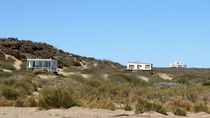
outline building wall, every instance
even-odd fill
[[[27,60],[26,68],[29,69],[47,69],[56,70],[57,68],[57,60],[46,60],[36,59],[38,60],[34,59],[35,60],[31,59],[29,60]]]
[[[127,70],[152,70],[152,64],[147,64],[133,63],[128,63],[127,66]]]
[[[177,64],[171,64],[170,67],[175,68],[187,68],[187,65]]]
[[[175,68],[187,68],[187,65],[182,63],[183,62],[179,62],[177,61],[175,62],[171,64],[170,63],[170,67]]]

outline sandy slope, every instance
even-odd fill
[[[9,57],[15,60],[14,63],[14,67],[18,70],[22,69],[21,68],[22,61],[19,60],[14,57],[15,56],[7,55],[5,54],[6,59],[10,58]]]
[[[162,73],[159,74],[159,75],[162,79],[167,80],[172,80],[174,78],[168,74]]]
[[[181,118],[183,117],[174,116],[171,112],[169,116],[165,116],[157,113],[147,113],[139,115],[135,115],[132,111],[126,111],[120,110],[114,111],[98,109],[91,109],[87,108],[75,107],[65,110],[58,109],[46,110],[39,111],[37,108],[24,108],[6,107],[0,107],[0,118]],[[191,113],[185,118],[210,118],[210,115],[203,113],[195,114]]]
[[[139,76],[139,78],[143,80],[148,82],[149,80],[149,78],[144,76]]]

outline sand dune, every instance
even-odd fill
[[[18,70],[22,69],[21,68],[22,61],[17,59],[13,56],[5,54],[6,59],[10,58],[9,57],[15,60],[14,63],[14,67]]]

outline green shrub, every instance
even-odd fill
[[[160,104],[150,102],[146,100],[140,98],[139,100],[138,98],[135,108],[135,113],[137,114],[141,114],[145,112],[155,111],[162,114],[167,115],[167,111],[166,111],[165,107],[164,107]]]
[[[4,84],[8,86],[12,87],[16,89],[16,91],[20,93],[20,95],[25,96],[23,95],[28,95],[32,94],[32,93],[35,89],[34,85],[33,84],[31,79],[16,78],[12,78],[10,79],[4,80]]]
[[[206,104],[198,103],[193,106],[194,110],[195,113],[204,112],[209,113],[210,112],[207,105]]]
[[[3,78],[7,78],[12,76],[13,74],[12,73],[4,72],[0,72],[0,77]]]
[[[5,60],[5,54],[4,53],[0,51],[0,60]]]
[[[13,67],[13,63],[11,63],[4,61],[0,60],[0,67],[4,69],[12,70],[16,70],[14,66]]]
[[[172,97],[174,98],[170,98],[168,101],[168,106],[171,106],[173,108],[178,107],[179,108],[183,108],[188,111],[190,111],[192,107],[192,105],[190,101],[184,100],[182,98],[178,97]]]
[[[80,62],[76,61],[71,62],[73,63],[73,66],[80,67],[78,66],[82,66]]]
[[[163,106],[163,105],[155,103],[153,103],[153,110],[159,113],[166,115],[168,115],[167,112],[166,108],[164,107]]]
[[[16,88],[6,87],[2,89],[2,94],[6,99],[13,100],[17,99],[17,98],[19,95],[16,89],[14,89]]]
[[[5,98],[0,97],[0,107],[3,106],[13,106],[14,105],[14,101],[5,99]]]
[[[48,71],[44,70],[36,70],[32,72],[36,75],[42,74],[47,75],[50,73]]]
[[[85,82],[85,78],[81,76],[83,75],[80,74],[75,74],[71,75],[68,77],[78,82],[83,82],[81,83]]]
[[[208,81],[202,84],[204,86],[210,86],[210,81],[208,79]]]
[[[199,96],[198,93],[194,92],[188,92],[190,93],[186,93],[186,95],[185,95],[189,101],[193,102],[194,103],[199,100]]]
[[[186,116],[187,114],[185,109],[178,107],[176,107],[173,112],[175,114],[173,115],[182,116]]]
[[[10,86],[12,86],[16,81],[16,79],[6,79],[5,81],[4,79],[4,84]]]
[[[25,79],[21,77],[23,76],[13,76],[15,77],[11,77],[8,79],[4,79],[2,82],[4,86],[3,85],[2,93],[5,98],[11,100],[15,100],[19,97],[23,97],[23,98],[27,96],[32,94],[35,90],[35,85],[33,84],[31,79]]]
[[[168,81],[163,79],[158,75],[153,75],[151,79],[149,79],[150,84],[151,83],[155,83],[153,84],[157,83],[164,82]]]
[[[67,88],[60,86],[53,86],[55,87],[51,87],[45,88],[42,90],[40,99],[39,104],[40,107],[43,108],[47,109],[52,108],[68,108],[79,105],[78,98],[74,91],[69,88]]]
[[[116,106],[113,100],[111,100],[108,98],[95,98],[97,99],[92,99],[89,101],[87,102],[89,102],[87,106],[91,108],[106,109],[112,110],[116,110]]]
[[[14,106],[21,107],[35,107],[39,104],[38,103],[35,99],[34,97],[25,97],[27,98],[22,99],[24,98],[20,98],[16,100],[16,105]]]
[[[85,81],[85,84],[95,88],[99,87],[102,83],[98,80],[94,79],[89,79]]]
[[[16,59],[21,60],[26,59],[26,56],[20,53],[20,51],[16,50],[13,51],[15,52],[10,52],[11,54],[10,55],[14,56]]]
[[[22,79],[18,81],[17,81],[14,86],[17,88],[19,88],[26,92],[28,94],[26,95],[31,95],[32,93],[35,89],[34,85],[33,84],[31,79]]]
[[[130,78],[127,76],[123,74],[119,73],[115,73],[111,75],[110,74],[109,78],[114,81],[122,83],[130,82],[132,78]]]
[[[131,105],[127,104],[126,104],[124,108],[125,111],[132,111],[132,109]]]

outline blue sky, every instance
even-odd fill
[[[0,3],[0,37],[16,37],[20,39],[23,39],[49,43],[60,49],[80,55],[94,57],[100,59],[109,59],[124,64],[128,61],[133,61],[150,62],[157,66],[165,67],[177,60],[182,61],[192,67],[210,67],[210,6],[210,0],[2,0]]]

